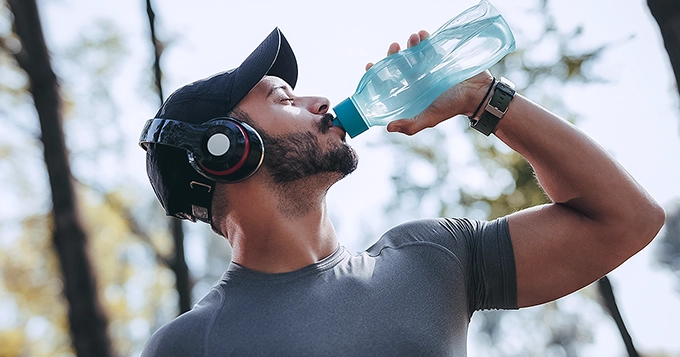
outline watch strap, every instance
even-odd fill
[[[471,127],[487,136],[489,136],[495,129],[498,123],[507,111],[509,103],[513,99],[515,94],[514,85],[505,78],[501,78],[496,84],[494,92],[480,117],[477,121],[471,122]]]

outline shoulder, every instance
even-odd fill
[[[374,244],[365,251],[371,256],[381,256],[385,249],[395,249],[405,252],[413,252],[413,248],[418,247],[431,251],[438,251],[458,262],[463,267],[475,265],[477,261],[483,260],[483,256],[499,251],[512,255],[507,218],[500,218],[492,221],[472,220],[464,218],[437,218],[416,220],[401,224],[389,230]],[[426,255],[428,259],[433,259],[434,255]]]
[[[220,288],[213,288],[204,298],[189,311],[177,317],[156,331],[146,345],[142,353],[142,357],[163,356],[204,356],[204,342],[207,331],[211,329],[215,315],[219,308],[222,298],[222,294]]]
[[[436,219],[424,219],[407,222],[394,227],[387,231],[380,239],[377,244],[380,246],[391,246],[395,247],[407,244],[416,243],[429,243],[436,244],[451,249],[458,246],[468,246],[481,239],[485,239],[507,234],[507,219],[501,218],[491,221],[472,220],[465,218],[438,218]]]

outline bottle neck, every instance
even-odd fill
[[[369,128],[369,126],[354,103],[351,98],[347,98],[334,107],[333,110],[337,116],[333,121],[333,125],[342,127],[352,139]]]

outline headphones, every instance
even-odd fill
[[[256,172],[262,163],[264,155],[264,147],[262,139],[255,129],[249,125],[236,119],[227,117],[217,117],[199,125],[169,119],[159,118],[151,119],[147,121],[140,136],[139,144],[147,151],[149,144],[161,144],[186,150],[189,162],[194,169],[203,176],[214,181],[229,183],[233,183],[245,180]]]

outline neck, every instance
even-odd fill
[[[326,199],[327,187],[315,187],[311,179],[275,187],[270,184],[260,184],[255,180],[248,180],[242,185],[247,186],[228,190],[229,206],[237,209],[228,210],[224,228],[232,247],[232,261],[254,270],[270,273],[276,273],[293,271],[317,262],[333,253],[337,247],[338,243],[334,228],[327,214]]]

